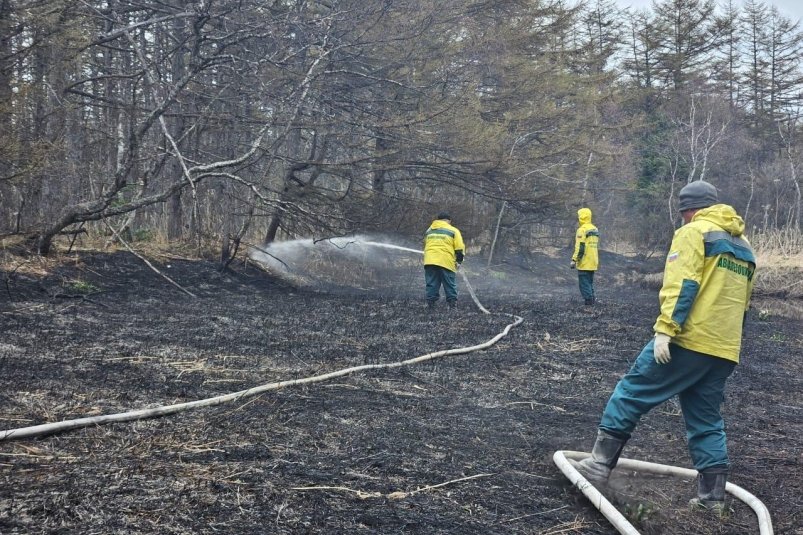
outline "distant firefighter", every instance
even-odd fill
[[[578,219],[578,227],[576,232],[574,249],[570,267],[577,270],[579,287],[585,305],[593,305],[596,301],[594,289],[594,276],[599,264],[598,250],[599,232],[596,226],[592,224],[592,211],[588,208],[582,208],[577,211]]]
[[[724,423],[720,410],[726,381],[739,361],[744,318],[751,296],[756,265],[753,250],[743,235],[744,221],[730,205],[719,204],[716,187],[704,181],[694,181],[679,191],[679,210],[685,224],[675,232],[666,260],[662,287],[659,294],[660,312],[653,328],[655,336],[643,349],[630,370],[617,384],[603,412],[591,457],[575,464],[579,471],[593,483],[605,483],[641,417],[653,408],[677,395],[685,422],[689,454],[698,473],[698,496],[690,502],[693,507],[721,512],[725,510],[725,488],[730,465],[728,456]]]
[[[428,307],[433,309],[440,296],[440,287],[443,286],[447,305],[451,310],[457,307],[458,294],[456,279],[456,271],[464,259],[464,253],[465,247],[461,233],[457,228],[451,225],[451,216],[446,212],[441,212],[426,231],[424,239],[424,265],[426,289],[426,298]]]

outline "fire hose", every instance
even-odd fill
[[[610,522],[622,535],[639,535],[638,531],[618,510],[611,502],[572,466],[569,460],[578,461],[588,457],[590,453],[564,450],[554,452],[553,461],[564,474],[591,502]],[[692,478],[697,477],[697,470],[624,458],[619,458],[617,468],[660,475],[668,475]],[[769,511],[759,499],[744,489],[728,481],[725,490],[751,507],[757,516],[760,535],[774,535]]]

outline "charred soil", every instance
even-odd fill
[[[656,268],[608,254],[597,278],[599,304],[583,307],[573,274],[562,261],[532,256],[525,265],[466,266],[468,278],[489,315],[480,312],[460,279],[460,309],[427,311],[422,299],[423,274],[416,262],[388,261],[380,268],[346,267],[360,285],[318,280],[301,288],[242,263],[221,274],[213,262],[167,257],[152,258],[154,266],[196,297],[184,293],[131,254],[85,252],[64,257],[56,264],[33,270],[36,260],[20,261],[0,273],[0,429],[10,429],[214,397],[281,380],[309,377],[365,364],[387,364],[438,351],[481,344],[499,334],[519,316],[524,320],[488,349],[396,367],[364,370],[330,380],[273,390],[228,403],[157,418],[93,426],[45,436],[0,442],[0,533],[160,534],[287,533],[614,534],[615,530],[551,462],[555,450],[589,450],[601,411],[612,389],[649,338],[657,307],[656,289],[639,286],[635,273]],[[803,344],[800,319],[773,313],[773,305],[757,297],[749,314],[742,361],[729,382],[723,411],[727,423],[733,482],[758,496],[771,512],[776,534],[803,534],[801,471]],[[687,511],[695,481],[619,474],[608,494],[643,534],[758,534],[756,515],[738,500],[724,520]],[[623,456],[689,468],[683,421],[677,404],[673,400],[644,417]]]

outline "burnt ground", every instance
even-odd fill
[[[0,430],[208,398],[280,380],[307,377],[354,366],[400,361],[435,351],[480,344],[499,334],[518,315],[524,320],[490,349],[395,368],[364,371],[322,382],[271,391],[229,403],[158,418],[88,427],[41,437],[0,441],[0,533],[160,534],[271,533],[611,534],[616,532],[552,463],[555,450],[589,450],[606,397],[650,336],[657,305],[656,289],[639,285],[637,273],[654,267],[608,254],[597,278],[599,306],[582,307],[574,276],[563,260],[538,255],[489,268],[467,261],[465,269],[481,303],[493,313],[485,316],[472,302],[461,279],[461,307],[457,313],[428,313],[422,302],[423,273],[416,261],[385,259],[381,268],[350,260],[344,268],[317,265],[329,274],[276,279],[246,262],[221,275],[213,262],[153,254],[152,264],[196,296],[184,294],[130,253],[80,252],[44,265],[38,259],[11,258],[0,276]],[[742,362],[729,382],[724,408],[733,467],[731,481],[758,496],[769,507],[777,534],[803,534],[801,471],[803,340],[800,316],[779,313],[780,303],[757,297],[749,316]],[[736,500],[724,521],[687,511],[686,501],[694,495],[694,481],[623,474],[612,497],[642,534],[756,534],[758,522],[749,508]],[[625,451],[626,457],[688,467],[684,427],[676,403],[670,402],[645,417]]]

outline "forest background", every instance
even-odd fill
[[[803,101],[803,30],[767,2],[715,3],[710,0],[665,0],[645,10],[620,9],[613,1],[577,2],[526,0],[86,0],[0,0],[0,240],[45,255],[78,239],[179,244],[218,253],[224,265],[246,248],[298,237],[324,238],[368,231],[418,238],[439,209],[448,209],[472,251],[489,256],[571,244],[578,207],[591,206],[604,237],[603,247],[649,254],[664,249],[679,221],[673,194],[690,180],[710,180],[747,221],[749,237],[759,244],[781,244],[790,255],[801,251],[800,112]]]

